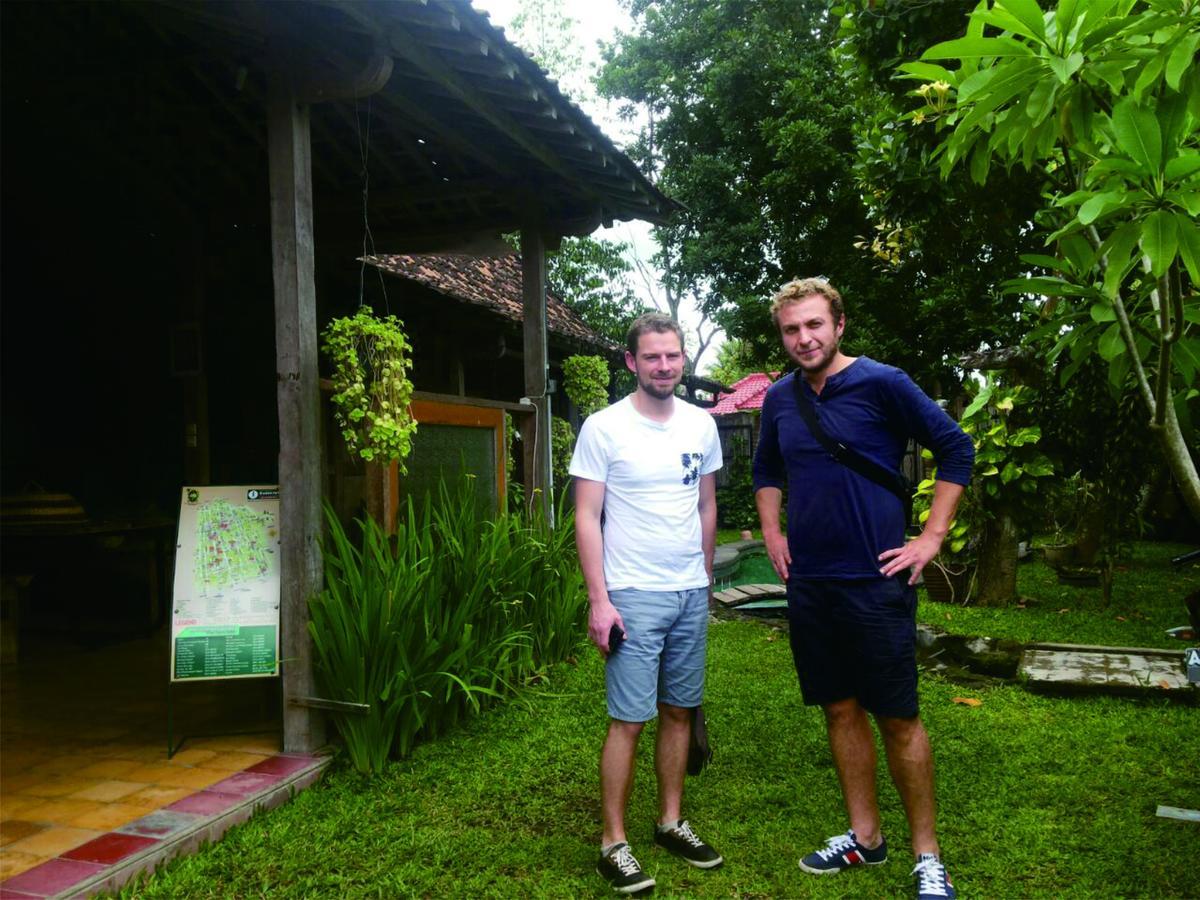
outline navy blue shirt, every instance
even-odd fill
[[[881,578],[878,556],[882,551],[904,545],[904,506],[895,494],[834,460],[814,438],[797,409],[793,385],[795,373],[771,385],[763,402],[759,443],[753,465],[754,490],[769,486],[787,490],[787,531],[791,562],[788,576],[803,579]],[[819,396],[802,378],[801,387],[811,400],[818,421],[830,436],[887,468],[898,472],[910,437],[932,451],[938,466],[937,479],[966,485],[970,479],[974,457],[973,443],[960,427],[901,370],[861,356],[839,372],[828,377]]]

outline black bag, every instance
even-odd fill
[[[834,460],[888,490],[899,498],[903,503],[906,529],[912,522],[913,499],[915,487],[902,473],[890,470],[831,437],[819,424],[811,402],[803,390],[801,372],[797,370],[793,373],[795,398],[800,415],[814,437]]]
[[[702,707],[696,707],[691,710],[691,724],[687,763],[687,774],[693,776],[699,775],[712,760],[713,755],[706,726],[705,716]]]

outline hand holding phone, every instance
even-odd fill
[[[611,627],[608,638],[609,654],[615,653],[619,648],[621,644],[626,638],[625,633],[618,624],[614,623]]]

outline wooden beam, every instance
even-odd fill
[[[532,420],[527,418],[520,423],[526,480],[527,499],[531,506],[538,505],[549,521],[553,508],[550,405],[546,392],[548,371],[545,240],[540,229],[526,226],[521,231],[524,372],[525,395],[531,402],[536,413]]]
[[[431,76],[456,99],[503,133],[512,141],[586,197],[599,205],[602,199],[570,168],[554,153],[509,114],[497,108],[496,104],[487,99],[434,52],[419,44],[407,30],[395,25],[389,34],[392,48]]]
[[[276,330],[277,392],[279,422],[280,546],[280,613],[285,751],[310,752],[325,744],[324,719],[315,709],[293,705],[290,698],[316,696],[311,642],[307,629],[309,599],[322,587],[322,568],[319,544],[321,529],[321,453],[312,199],[311,148],[308,107],[299,103],[287,89],[276,86],[268,99],[268,151]]]
[[[511,180],[516,178],[516,169],[511,163],[502,161],[491,151],[463,136],[459,126],[441,120],[419,104],[405,100],[393,93],[381,99],[389,107],[394,107],[402,113],[404,118],[427,130],[448,148],[469,158],[477,160],[504,178]],[[410,131],[417,130],[410,127]]]

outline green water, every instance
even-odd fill
[[[733,580],[733,584],[781,584],[782,580],[778,576],[768,558],[764,555],[760,556],[756,555],[740,560],[737,574]]]
[[[719,589],[746,584],[781,584],[782,582],[765,554],[755,554],[740,557],[737,570],[731,576],[720,579]]]

